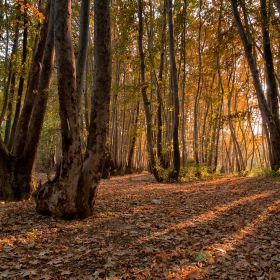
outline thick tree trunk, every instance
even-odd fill
[[[10,201],[19,200],[24,200],[30,198],[31,194],[36,184],[33,170],[30,171],[28,167],[26,166],[26,162],[21,158],[16,158],[8,152],[8,151],[1,138],[0,141],[0,200]]]
[[[76,197],[77,187],[81,165],[81,145],[79,133],[79,121],[77,104],[76,85],[76,70],[74,58],[71,29],[71,0],[54,0],[54,39],[56,54],[57,68],[60,115],[61,125],[62,147],[62,161],[60,169],[59,179],[55,182],[50,182],[42,186],[38,191],[36,210],[43,214],[50,214],[56,217],[69,219],[77,217]]]
[[[75,67],[71,34],[71,0],[55,0],[55,43],[57,63],[59,97],[62,139],[62,153],[63,159],[58,177],[54,180],[45,184],[38,189],[36,200],[36,210],[40,213],[63,219],[85,218],[92,214],[94,204],[97,192],[97,188],[100,181],[103,166],[109,116],[110,87],[111,75],[111,57],[109,3],[109,0],[96,0],[94,4],[95,21],[94,30],[95,34],[94,63],[94,85],[91,110],[91,117],[87,147],[84,163],[81,160],[81,145],[79,133],[79,123]]]
[[[77,198],[78,212],[80,218],[84,218],[92,214],[97,193],[97,189],[101,178],[102,170],[104,165],[106,142],[108,133],[109,117],[109,110],[111,86],[112,67],[111,66],[111,43],[110,20],[110,15],[109,0],[95,0],[94,5],[94,14],[95,18],[94,29],[94,84],[93,88],[91,117],[88,141],[87,150],[81,171],[79,179]]]

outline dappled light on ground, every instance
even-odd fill
[[[0,204],[0,279],[85,279],[273,279],[280,279],[280,192],[278,178],[267,179],[228,177],[193,183],[158,184],[148,174],[139,174],[135,176],[116,177],[109,180],[103,180],[100,187],[94,216],[82,221],[58,221],[36,214],[33,201]]]

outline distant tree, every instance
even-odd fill
[[[141,86],[141,90],[146,118],[146,127],[147,145],[149,161],[150,168],[152,173],[157,181],[162,181],[162,179],[158,172],[156,164],[156,160],[154,150],[154,142],[152,130],[152,118],[150,108],[151,105],[147,95],[147,85],[145,75],[145,57],[143,47],[143,13],[142,0],[138,0],[138,18],[139,22],[138,31],[138,48],[140,59],[140,66]]]

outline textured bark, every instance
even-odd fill
[[[20,157],[23,152],[30,122],[34,106],[35,101],[38,91],[38,85],[42,67],[42,63],[44,52],[48,31],[49,20],[50,6],[51,1],[48,0],[47,6],[44,14],[45,18],[43,25],[40,31],[40,38],[36,52],[32,64],[31,69],[29,73],[29,82],[24,103],[20,117],[17,125],[13,147],[13,153],[16,157]]]
[[[48,182],[39,188],[36,197],[36,210],[40,213],[63,219],[85,218],[92,214],[93,209],[104,162],[104,157],[109,118],[109,111],[111,72],[111,57],[109,3],[109,0],[96,0],[94,7],[95,18],[94,35],[95,46],[94,51],[94,89],[93,89],[91,117],[87,147],[84,163],[81,160],[81,150],[80,146],[78,106],[76,86],[76,76],[71,34],[71,0],[55,0],[55,43],[57,66],[62,140],[62,152],[63,158],[58,176],[52,182]]]
[[[76,93],[76,76],[71,29],[71,0],[62,0],[64,1],[54,0],[54,39],[56,55],[59,101],[59,109],[61,124],[62,150],[62,162],[58,181],[54,182],[49,182],[42,186],[38,191],[36,210],[43,214],[50,214],[56,217],[69,219],[77,217],[77,209],[75,201],[77,190],[77,186],[81,164],[81,154],[79,130],[79,123]]]
[[[8,164],[9,160],[9,153],[0,135],[0,199],[4,199],[5,195],[5,191],[7,187],[7,184],[9,177],[10,172]]]
[[[30,125],[27,132],[27,136],[24,147],[24,151],[19,158],[17,157],[8,152],[8,151],[1,138],[0,141],[0,152],[1,156],[0,165],[0,170],[5,171],[0,173],[0,180],[1,184],[0,189],[0,198],[7,200],[19,200],[28,199],[34,190],[36,185],[35,176],[35,166],[37,150],[39,143],[39,139],[46,107],[46,104],[48,89],[50,85],[50,80],[52,71],[53,57],[53,37],[48,36],[48,39],[44,54],[43,66],[37,94],[36,97],[36,103]],[[43,99],[45,103],[41,103]],[[49,33],[52,35],[53,31]]]
[[[80,17],[80,21],[79,42],[78,53],[76,70],[77,74],[76,76],[77,82],[77,105],[79,109],[82,97],[85,72],[88,46],[89,34],[89,29],[90,7],[90,0],[82,0],[81,6]]]
[[[172,4],[172,0],[168,0],[168,21],[169,33],[168,31],[169,39],[169,45],[170,61],[171,83],[172,96],[174,109],[173,110],[173,127],[172,131],[173,139],[173,160],[174,168],[173,172],[172,177],[176,179],[179,177],[180,171],[180,161],[179,138],[179,107],[178,84],[178,80],[176,62],[175,57],[174,42],[173,21]]]
[[[94,5],[94,18],[95,16],[94,27],[94,79],[93,92],[91,104],[91,119],[87,147],[87,151],[80,175],[78,188],[77,201],[78,212],[80,218],[84,218],[92,214],[94,204],[97,193],[97,188],[99,184],[104,164],[104,159],[106,144],[106,139],[108,134],[109,116],[109,111],[111,84],[111,77],[112,73],[111,64],[111,48],[110,15],[109,0],[95,0]]]
[[[266,82],[268,101],[270,108],[271,113],[274,117],[274,121],[278,131],[280,134],[280,125],[279,106],[279,102],[278,98],[279,94],[275,76],[273,55],[271,48],[270,40],[269,25],[267,6],[266,0],[260,0],[261,8],[261,18],[263,45],[263,50],[265,62],[266,74]]]
[[[38,149],[41,131],[42,131],[43,123],[47,105],[48,95],[50,87],[53,68],[54,60],[54,45],[53,22],[53,13],[50,17],[48,30],[44,50],[44,54],[42,62],[42,67],[41,74],[39,80],[35,102],[33,106],[34,107],[25,141],[24,149],[21,157],[30,170],[35,168],[36,157]],[[40,47],[41,41],[39,44],[39,49]]]

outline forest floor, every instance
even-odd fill
[[[268,178],[220,177],[199,182],[181,183],[157,183],[148,173],[129,176],[115,177],[101,182],[93,216],[82,221],[59,221],[36,214],[34,201],[6,203],[0,201],[0,279],[162,279],[239,279],[273,280],[280,279],[280,178]]]

